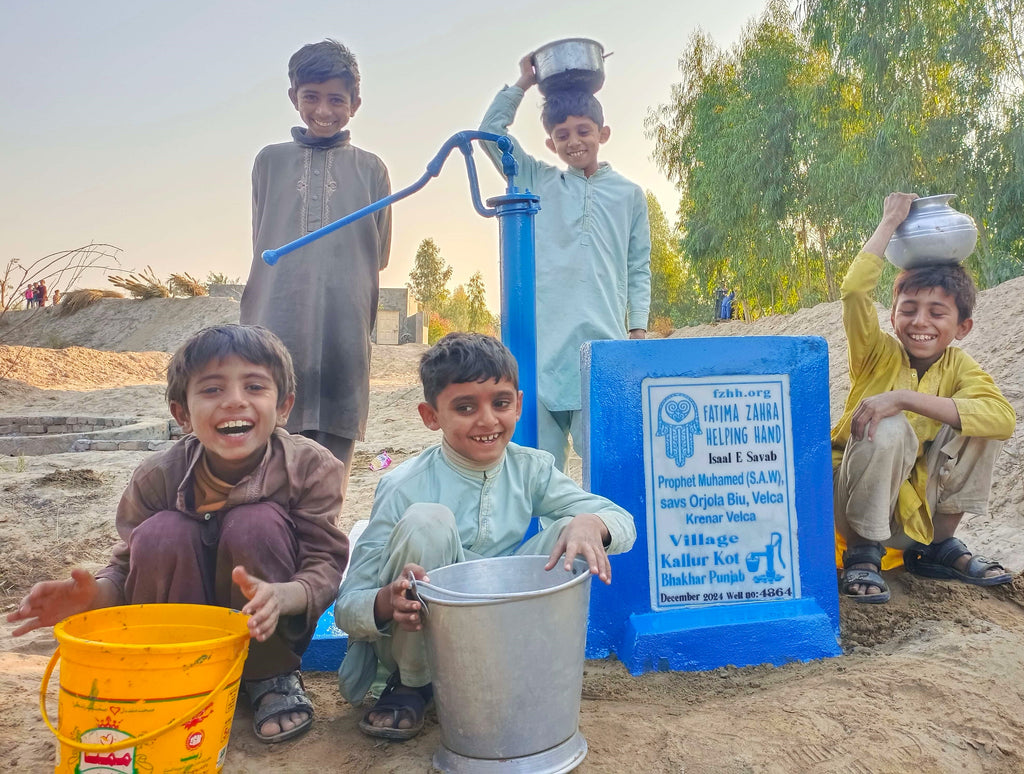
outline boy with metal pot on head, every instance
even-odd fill
[[[341,694],[355,705],[367,694],[380,662],[392,677],[374,707],[366,712],[359,727],[371,736],[400,740],[413,738],[423,727],[425,709],[432,699],[431,677],[425,653],[419,602],[407,598],[409,572],[427,582],[429,570],[467,560],[508,555],[548,555],[546,569],[552,569],[563,557],[567,571],[578,554],[586,560],[592,573],[608,584],[612,580],[608,554],[628,551],[636,537],[632,516],[605,498],[586,492],[554,467],[551,454],[510,443],[522,406],[517,363],[509,350],[495,338],[473,333],[450,333],[423,355],[420,366],[425,401],[419,404],[419,416],[429,429],[442,431],[442,442],[392,470],[378,485],[368,526],[356,543],[349,572],[341,587],[334,613],[337,625],[349,634],[349,647],[338,673]],[[523,542],[532,518],[539,518],[542,531]]]
[[[580,349],[585,340],[644,339],[648,323],[650,303],[650,234],[646,198],[641,188],[598,160],[600,146],[607,142],[612,131],[604,122],[602,106],[590,92],[578,90],[559,90],[548,93],[540,118],[549,136],[545,144],[566,166],[565,170],[529,156],[516,141],[514,153],[519,166],[516,185],[539,195],[541,209],[536,218],[537,446],[554,455],[556,468],[565,472],[570,434],[576,450],[586,459],[585,439],[582,435]],[[518,81],[498,92],[481,122],[480,130],[506,135],[527,90],[538,83],[532,53],[520,59]],[[501,153],[492,142],[483,145],[500,172]]]
[[[335,524],[341,510],[343,466],[329,451],[305,437],[288,434],[283,428],[293,404],[295,379],[289,352],[274,334],[255,326],[224,325],[200,330],[175,353],[168,366],[167,395],[174,418],[188,434],[168,449],[152,454],[135,470],[117,508],[116,525],[121,541],[114,547],[109,565],[94,576],[83,569],[73,569],[69,580],[37,583],[7,621],[24,623],[12,633],[16,636],[88,610],[116,605],[173,603],[215,605],[237,609],[250,616],[248,626],[252,637],[241,681],[254,707],[254,734],[263,742],[278,742],[297,736],[311,727],[314,707],[307,696],[298,670],[319,618],[334,599],[348,556],[348,540]]]
[[[897,227],[906,219],[917,194],[891,193],[885,199],[881,221],[851,265],[842,285],[843,320],[847,336],[851,387],[843,415],[832,432],[836,529],[848,546],[842,556],[841,594],[855,602],[884,603],[891,594],[881,573],[887,546],[901,551],[906,570],[916,575],[988,586],[1009,582],[1012,576],[998,563],[972,554],[955,534],[965,512],[986,514],[995,458],[1015,427],[1015,412],[986,372],[961,349],[950,345],[970,333],[976,289],[965,268],[956,264],[925,265],[900,272],[894,283],[891,319],[896,338],[882,332],[871,296],[884,266],[882,257]]]

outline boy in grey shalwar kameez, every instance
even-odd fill
[[[350,50],[335,41],[327,40],[302,47],[289,61],[290,98],[306,127],[292,128],[292,141],[268,146],[257,155],[252,174],[254,258],[241,303],[240,322],[266,326],[280,337],[292,354],[297,380],[295,405],[285,429],[309,437],[330,449],[345,465],[345,487],[355,441],[364,437],[369,401],[370,334],[375,322],[379,291],[379,272],[388,264],[392,215],[388,207],[353,223],[298,250],[273,267],[263,263],[262,252],[298,238],[390,194],[388,171],[378,156],[353,146],[344,128],[360,104],[358,67]]]

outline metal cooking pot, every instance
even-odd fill
[[[535,51],[532,60],[536,73],[539,91],[546,96],[555,91],[573,89],[581,89],[593,94],[601,88],[605,79],[603,61],[608,55],[604,54],[602,45],[596,41],[584,38],[569,38],[555,41],[542,46]]]
[[[957,264],[967,258],[975,248],[978,235],[976,225],[971,217],[954,209],[949,203],[956,194],[941,194],[916,199],[911,204],[909,214],[896,230],[885,251],[886,258],[901,269],[909,269],[932,264]]]

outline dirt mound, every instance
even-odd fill
[[[781,666],[727,667],[706,672],[655,672],[633,677],[615,660],[586,662],[580,725],[591,750],[579,774],[616,774],[623,771],[743,774],[824,774],[915,771],[1014,774],[1024,771],[1024,705],[1019,687],[1024,679],[1024,577],[1018,575],[1012,585],[992,589],[925,581],[895,570],[887,575],[893,595],[889,605],[860,605],[840,600],[843,657]],[[56,390],[0,379],[0,402],[19,413],[53,413],[167,415],[160,383],[135,383],[128,387],[72,388],[58,379],[62,367],[72,380],[77,371],[154,374],[171,351],[202,325],[237,321],[237,304],[223,299],[106,301],[63,319],[42,310],[20,329],[25,339],[11,340],[9,322],[0,318],[0,342],[46,344],[48,339],[96,348],[92,350],[29,350],[27,364],[67,358],[69,364],[31,370],[32,385],[49,377]],[[35,580],[66,576],[70,566],[102,567],[115,537],[113,514],[130,473],[148,452],[79,452],[0,461],[0,526],[7,542],[0,572],[0,605],[10,609]],[[429,712],[423,735],[401,745],[382,744],[359,733],[357,724],[366,707],[353,708],[341,702],[334,673],[307,672],[304,679],[317,711],[313,729],[298,742],[267,747],[254,739],[245,701],[237,712],[224,772],[321,772],[327,759],[338,772],[426,772],[441,739],[435,713]],[[376,484],[393,469],[371,471],[368,461],[386,449],[398,464],[438,439],[420,423],[415,406],[423,398],[415,371],[424,346],[374,347],[368,437],[358,444],[341,526],[346,530],[369,514]],[[0,739],[11,770],[41,771],[53,766],[54,746],[32,700],[54,641],[45,629],[15,640],[0,617],[0,692],[13,698]],[[974,329],[963,344],[995,378],[1018,412],[1024,412],[1020,356],[1024,351],[1024,278],[980,294]],[[1000,457],[988,518],[969,515],[961,529],[969,546],[1017,571],[1024,567],[1024,465],[1019,438],[1013,438]],[[830,344],[831,411],[836,418],[848,389],[840,304],[832,303],[750,323],[707,325],[676,332],[679,336],[764,335],[820,335]],[[137,347],[155,353],[96,352]],[[889,311],[878,307],[887,330]]]
[[[169,355],[163,352],[106,352],[75,346],[59,349],[0,345],[0,380],[12,380],[35,388],[70,390],[93,390],[131,385],[164,383]]]
[[[172,352],[193,333],[207,326],[239,322],[239,303],[231,297],[206,297],[154,299],[103,299],[71,315],[62,315],[57,307],[8,312],[0,316],[0,344],[53,348],[76,346],[118,352]]]

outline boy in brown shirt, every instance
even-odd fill
[[[226,325],[201,330],[176,352],[168,367],[167,395],[173,416],[188,434],[167,450],[150,455],[134,472],[117,508],[116,525],[121,541],[114,547],[110,564],[94,576],[80,568],[73,569],[69,580],[38,582],[7,620],[25,622],[12,633],[17,636],[88,610],[123,604],[179,603],[219,605],[248,613],[252,641],[243,671],[242,683],[254,706],[254,733],[262,742],[284,741],[309,729],[314,711],[297,670],[321,614],[333,603],[348,556],[348,540],[336,525],[342,502],[343,465],[320,444],[282,430],[294,400],[295,379],[289,352],[275,335],[257,326]]]

